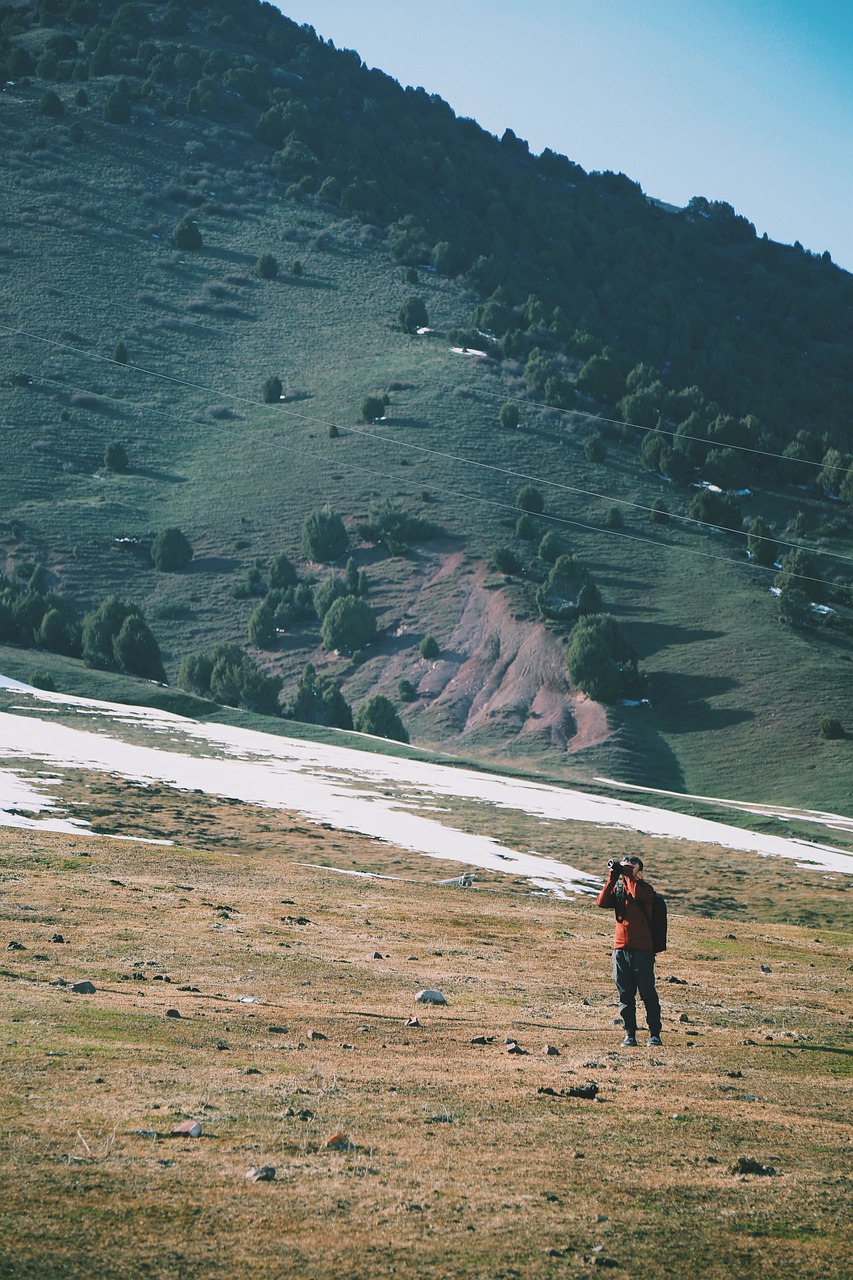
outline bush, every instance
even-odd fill
[[[277,635],[274,610],[268,602],[263,601],[253,611],[249,617],[247,626],[249,642],[255,647],[263,649],[269,649],[276,643]]]
[[[57,118],[63,116],[65,110],[62,101],[54,90],[46,90],[41,98],[39,105],[39,113],[51,117]]]
[[[780,572],[775,576],[774,585],[784,593],[790,591],[804,594],[809,601],[821,603],[827,599],[827,589],[814,560],[803,550],[791,550],[782,558]]]
[[[283,714],[286,718],[308,723],[349,730],[353,728],[352,712],[339,687],[330,676],[318,676],[312,664],[307,664],[300,679],[294,702],[285,707]]]
[[[522,565],[512,548],[503,545],[495,548],[492,554],[491,565],[496,571],[508,575],[519,575],[522,570]]]
[[[52,675],[47,671],[41,668],[36,668],[31,671],[28,678],[29,684],[36,688],[51,692],[56,692],[56,685]]]
[[[189,541],[182,531],[175,527],[168,527],[160,532],[155,539],[152,548],[152,557],[155,567],[162,572],[174,572],[179,571],[187,567],[193,558],[193,549]]]
[[[417,691],[414,685],[410,680],[403,678],[398,682],[398,695],[401,701],[405,703],[411,703],[417,700],[418,696]]]
[[[385,399],[381,396],[377,395],[367,395],[361,400],[360,412],[362,420],[366,422],[371,423],[383,417],[385,413],[386,405]]]
[[[415,296],[410,296],[402,304],[398,313],[398,321],[405,333],[414,333],[417,329],[430,325],[426,306],[422,298]]]
[[[359,732],[402,742],[408,744],[409,736],[394,706],[388,698],[380,694],[370,696],[357,710],[354,719],[354,727]]]
[[[124,94],[116,91],[109,95],[105,103],[103,111],[103,118],[107,123],[124,124],[128,123],[131,117],[131,105],[128,97]],[[200,248],[200,245],[179,245],[175,242],[173,233],[173,243],[180,248]]]
[[[129,357],[128,351],[124,342],[121,339],[114,348],[113,359],[116,363],[124,364],[128,363]]]
[[[539,514],[543,513],[545,506],[543,495],[535,486],[529,484],[522,487],[516,495],[515,506],[524,511],[533,514]]]
[[[322,623],[331,606],[336,599],[340,599],[346,596],[355,596],[357,593],[341,575],[333,573],[330,577],[319,583],[313,588],[312,599],[315,612],[318,619]]]
[[[521,540],[532,541],[536,535],[536,526],[528,513],[524,513],[516,520],[515,531],[515,536]]]
[[[106,469],[118,473],[123,473],[127,471],[129,463],[128,456],[124,447],[119,441],[111,441],[107,445],[105,450],[103,464]]]
[[[842,722],[837,716],[823,716],[820,721],[820,734],[822,738],[833,740],[842,739],[846,736]]]
[[[255,267],[255,272],[260,278],[268,280],[275,279],[278,274],[279,265],[277,260],[271,253],[265,253],[258,258]]]
[[[572,682],[593,700],[605,703],[614,703],[623,698],[638,696],[643,687],[643,680],[637,665],[637,655],[625,639],[617,623],[610,615],[598,615],[580,618],[572,631],[567,649],[567,665]]]
[[[548,531],[543,536],[539,544],[538,551],[539,557],[546,562],[554,565],[563,552],[563,545],[561,540],[557,534],[553,531]]]
[[[662,499],[653,499],[650,517],[653,523],[665,524],[669,522],[669,514],[668,509]]]
[[[501,407],[499,413],[499,424],[501,428],[509,430],[516,430],[519,424],[519,411],[517,405],[513,402],[507,401]]]
[[[203,247],[203,237],[197,222],[186,214],[176,225],[172,232],[171,239],[174,248],[187,251],[200,251]]]
[[[262,399],[265,404],[274,404],[280,401],[283,391],[283,384],[279,377],[272,375],[265,380],[262,386]]]
[[[346,531],[340,516],[327,507],[313,510],[306,518],[302,525],[301,537],[303,550],[306,556],[311,560],[323,563],[330,563],[340,558],[346,552],[348,540]]]
[[[747,545],[751,560],[755,563],[767,567],[773,566],[776,559],[776,544],[771,535],[770,527],[761,516],[757,516],[750,523],[748,533]]]
[[[603,522],[604,528],[608,529],[617,530],[624,527],[624,520],[621,509],[617,506],[611,506],[606,510]]]
[[[740,506],[734,495],[727,493],[718,494],[706,489],[696,494],[691,501],[688,511],[690,518],[730,532],[740,532],[742,524],[742,516]]]
[[[441,652],[439,644],[432,634],[426,634],[419,643],[419,650],[423,658],[430,660],[438,658]]]
[[[133,614],[126,618],[114,639],[113,648],[115,659],[120,669],[131,674],[147,679],[162,682],[166,679],[158,644],[141,615]]]
[[[437,526],[427,520],[407,514],[397,502],[382,499],[370,504],[368,522],[359,526],[359,533],[365,540],[383,544],[391,555],[404,555],[413,543],[427,540],[435,536],[438,531]]]
[[[539,588],[536,595],[537,605],[542,616],[558,621],[570,621],[582,614],[597,613],[601,606],[600,593],[590,573],[575,555],[562,555],[557,558],[545,582]]]
[[[269,586],[271,590],[279,590],[296,586],[298,581],[297,571],[292,563],[284,553],[279,553],[270,563],[269,576]]]
[[[322,639],[326,650],[337,650],[344,653],[351,653],[368,645],[375,638],[377,627],[376,618],[369,606],[359,599],[348,595],[334,600],[327,612],[322,625]]]
[[[597,464],[601,464],[606,460],[608,451],[606,443],[603,437],[599,434],[595,434],[588,437],[585,442],[583,451],[585,459],[589,462]]]

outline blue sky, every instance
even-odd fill
[[[338,47],[356,49],[364,61],[401,81],[440,94],[460,116],[471,116],[492,133],[510,127],[538,153],[547,145],[589,169],[623,171],[652,196],[682,206],[695,194],[727,201],[773,239],[831,253],[837,264],[853,271],[853,3],[844,0],[552,0],[285,0],[278,6],[297,23],[307,23]]]

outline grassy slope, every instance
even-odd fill
[[[63,125],[36,116],[36,90],[3,96],[9,169],[2,266],[10,324],[107,357],[122,337],[135,364],[199,384],[198,390],[15,338],[6,343],[6,369],[31,373],[37,388],[3,387],[5,458],[0,481],[0,509],[7,524],[24,521],[23,540],[6,539],[11,560],[42,557],[83,608],[112,591],[139,599],[155,627],[173,678],[182,654],[225,639],[243,642],[251,603],[232,600],[230,590],[254,558],[298,551],[299,526],[308,509],[326,500],[353,522],[365,515],[371,497],[396,495],[441,523],[472,562],[511,538],[510,504],[521,481],[403,448],[421,444],[608,495],[606,499],[545,489],[550,512],[597,527],[612,498],[648,506],[663,487],[638,475],[635,451],[615,445],[601,468],[585,463],[578,438],[531,409],[517,434],[496,431],[497,405],[515,389],[510,368],[501,376],[451,355],[442,339],[409,340],[392,323],[400,300],[412,289],[370,234],[309,207],[286,202],[254,165],[238,171],[233,156],[254,156],[253,147],[201,123],[109,128],[100,121],[99,87],[91,86],[92,108],[77,113],[87,131],[84,144],[70,144]],[[627,511],[628,531],[653,540],[648,545],[567,526],[567,541],[588,563],[652,675],[653,712],[628,716],[614,740],[570,763],[534,752],[529,763],[546,773],[603,772],[648,784],[850,810],[849,742],[825,743],[816,738],[820,715],[849,713],[849,646],[794,635],[779,627],[764,583],[728,560],[732,549],[708,536],[650,525],[644,513]],[[205,252],[179,255],[165,246],[181,207],[145,200],[201,171],[229,216],[201,211]],[[197,557],[187,576],[160,576],[108,547],[116,533],[144,534],[171,523],[187,530]],[[393,631],[401,612],[407,565],[362,551],[382,624]],[[443,278],[424,275],[418,287],[439,330],[467,320],[474,302]],[[394,381],[413,384],[392,394],[391,417],[376,439],[350,433],[361,397]],[[305,276],[261,284],[250,276],[255,258],[270,249],[285,267],[298,256]],[[134,472],[122,477],[96,474],[105,443],[116,437],[128,446]],[[381,686],[385,652],[346,675],[350,698]],[[814,525],[822,516],[802,494],[755,501],[782,523],[803,506]],[[274,664],[291,684],[314,647],[288,640]],[[259,384],[275,371],[293,398],[284,408],[260,405]],[[72,408],[69,423],[58,417],[76,390],[97,391],[105,397],[99,410]],[[686,510],[688,496],[665,488],[672,509]],[[661,547],[711,551],[723,560],[707,560]],[[439,637],[454,621],[448,613],[431,621]],[[513,586],[518,611],[530,611],[530,599]],[[238,307],[239,317],[213,313],[221,302]],[[329,440],[327,422],[341,423],[343,438]],[[231,421],[210,414],[216,406],[235,410]],[[849,538],[832,545],[849,556]]]
[[[333,1276],[582,1276],[597,1258],[619,1275],[767,1278],[836,1276],[849,1233],[849,1017],[844,996],[849,937],[832,931],[673,918],[671,951],[659,961],[664,1050],[619,1050],[608,954],[611,919],[590,903],[521,896],[504,881],[463,893],[422,884],[359,881],[295,868],[271,851],[234,855],[8,831],[2,837],[0,932],[26,949],[6,952],[0,985],[6,1031],[0,1056],[5,1088],[0,1099],[0,1276],[24,1280],[49,1274],[59,1280],[90,1276],[93,1256],[103,1277]],[[423,1009],[412,998],[424,984],[441,988],[450,1002],[446,1009]],[[202,1121],[200,1140],[159,1138],[185,1117]],[[55,978],[90,979],[98,990],[87,997],[50,985]],[[243,1175],[262,1163],[276,1167],[274,1183],[253,1185]],[[739,1158],[774,1167],[775,1177],[734,1173]],[[591,1083],[598,1085],[598,1100],[548,1095]],[[325,1144],[337,1130],[351,1138],[352,1150],[337,1153]],[[508,1055],[504,1038],[517,1037],[528,1056]],[[328,838],[362,856],[357,838]],[[403,1025],[417,1010],[422,1027]]]

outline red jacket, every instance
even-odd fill
[[[646,951],[654,951],[650,922],[654,894],[651,886],[647,881],[624,877],[620,886],[618,877],[611,876],[597,897],[597,906],[616,910],[616,924],[613,946],[614,950],[625,948]]]

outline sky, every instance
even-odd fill
[[[590,170],[624,171],[650,196],[681,207],[695,195],[727,201],[772,239],[822,253],[827,249],[836,263],[853,272],[853,4],[848,0],[472,0],[278,0],[284,14],[342,48],[355,49],[369,67],[378,67],[405,85],[422,86],[499,137],[508,126],[538,154],[547,146]]]

